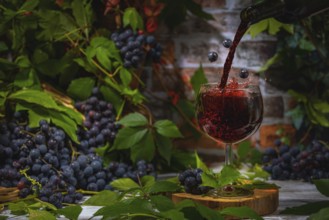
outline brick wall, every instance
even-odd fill
[[[213,15],[216,20],[206,21],[190,16],[185,23],[180,26],[172,33],[164,27],[160,27],[159,36],[163,42],[173,42],[176,60],[176,64],[181,70],[181,74],[187,74],[191,76],[202,62],[208,80],[216,82],[220,79],[220,74],[229,49],[222,46],[223,39],[233,39],[236,30],[240,21],[239,14],[242,9],[252,2],[248,0],[196,0],[203,6],[204,10]],[[253,141],[263,147],[269,146],[273,143],[273,139],[278,137],[274,134],[279,128],[283,128],[290,133],[292,132],[289,118],[285,114],[291,105],[291,99],[287,94],[275,88],[269,84],[270,78],[266,79],[255,76],[253,78],[259,82],[264,100],[264,119],[261,127],[257,133],[252,137]],[[233,65],[232,72],[238,72],[240,68],[247,68],[252,72],[257,70],[272,56],[275,51],[276,42],[274,37],[264,34],[252,39],[249,35],[245,35],[237,49]],[[218,147],[214,142],[202,138],[200,142],[196,142],[186,144],[201,149],[206,145],[209,147],[206,151],[210,152],[209,148]],[[214,63],[210,63],[207,58],[208,51],[217,51],[219,55],[218,61]]]

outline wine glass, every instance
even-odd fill
[[[226,86],[224,89],[220,88],[218,83],[207,83],[201,85],[197,98],[196,111],[197,120],[199,125],[202,130],[217,141],[225,143],[225,165],[231,165],[233,162],[232,149],[232,145],[241,141],[247,138],[255,132],[259,127],[262,121],[263,115],[263,102],[261,93],[259,87],[255,85],[243,84],[236,83],[233,85]]]

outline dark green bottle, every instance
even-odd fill
[[[329,0],[263,0],[242,10],[240,15],[242,21],[248,23],[252,24],[267,18],[273,17],[281,22],[286,23],[292,23],[298,20],[321,12],[325,10],[329,9]]]

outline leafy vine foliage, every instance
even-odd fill
[[[329,78],[328,69],[329,65],[328,54],[329,43],[328,39],[329,31],[329,24],[328,20],[329,12],[324,12],[306,19],[285,29],[291,31],[293,26],[293,34],[285,32],[272,32],[272,34],[276,34],[278,38],[277,51],[275,55],[267,62],[261,70],[270,83],[281,89],[288,91],[295,99],[297,103],[293,109],[288,113],[291,117],[295,126],[298,131],[299,139],[306,140],[315,138],[328,141],[329,114],[329,98],[328,94]],[[252,29],[256,35],[258,30],[262,29],[261,24],[256,24]]]

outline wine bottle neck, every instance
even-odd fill
[[[283,0],[272,0],[270,1],[264,1],[254,5],[248,7],[243,10],[240,14],[241,21],[243,22],[252,24],[267,18],[273,17],[278,15],[282,13],[282,12],[285,8],[285,4]]]
[[[321,12],[325,10],[329,9],[329,0],[264,0],[247,8],[242,11],[240,15],[242,22],[246,22],[252,24],[267,18],[274,17],[278,20],[285,23],[291,23],[299,19],[303,19],[304,18]]]

